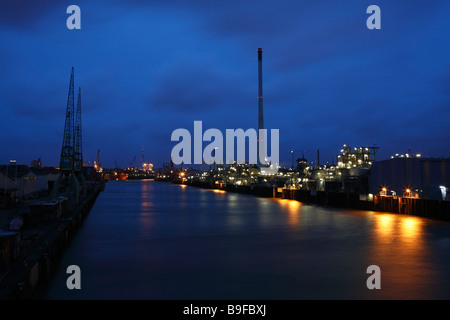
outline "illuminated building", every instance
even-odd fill
[[[349,169],[354,168],[370,168],[372,164],[375,160],[375,153],[378,147],[356,147],[352,150],[351,146],[344,145],[336,159],[338,168],[345,168]]]

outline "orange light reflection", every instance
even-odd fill
[[[369,263],[378,265],[382,268],[386,285],[385,293],[387,293],[386,298],[405,299],[421,299],[421,290],[428,291],[428,280],[436,277],[432,269],[428,268],[428,252],[425,247],[423,230],[424,228],[424,221],[420,218],[412,216],[406,216],[395,214],[374,214],[375,229],[374,240],[372,247],[372,252]],[[426,273],[426,279],[421,276]]]
[[[288,218],[288,222],[291,227],[295,227],[299,226],[301,202],[299,202],[295,200],[281,199],[277,199],[277,200],[280,204],[282,207],[287,209],[289,214]]]

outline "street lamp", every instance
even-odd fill
[[[406,192],[407,197],[411,197],[411,190],[408,188],[405,190]]]

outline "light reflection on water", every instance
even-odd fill
[[[279,199],[278,201],[281,206],[284,210],[287,210],[288,216],[288,222],[289,226],[294,228],[299,226],[300,218],[300,209],[301,203],[297,201],[290,200],[284,199]]]
[[[424,225],[432,222],[413,216],[398,216],[390,214],[378,214],[374,215],[375,227],[375,233],[374,242],[372,245],[371,260],[378,261],[383,274],[383,279],[385,283],[386,298],[406,299],[412,297],[415,299],[425,299],[430,296],[436,295],[440,288],[436,286],[439,278],[446,277],[442,272],[439,267],[432,264],[430,256],[432,252],[431,243],[426,238]]]
[[[50,299],[418,299],[449,299],[450,233],[450,224],[409,216],[353,210],[344,210],[304,204],[290,200],[263,198],[151,181],[109,181],[63,259],[60,267],[45,296]],[[78,264],[83,271],[83,289],[77,292],[65,289],[66,276],[64,266]],[[366,288],[367,267],[373,264],[380,266],[382,289],[375,291]]]

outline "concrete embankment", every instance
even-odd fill
[[[247,186],[216,184],[196,182],[186,184],[196,187],[211,189],[216,189],[239,193],[250,194],[257,196],[296,200],[306,203],[332,206],[334,207],[395,213],[400,214],[412,215],[445,221],[450,221],[450,201],[444,201],[423,199],[404,197],[380,196],[376,195],[371,198],[354,193],[345,193],[309,190],[277,188],[258,186]]]
[[[52,210],[45,210],[45,204],[41,205],[39,210],[35,207],[30,206],[30,211],[23,214],[24,225],[22,230],[16,233],[20,238],[14,250],[8,251],[16,251],[16,255],[8,258],[3,265],[0,274],[0,299],[4,300],[19,299],[29,299],[48,282],[63,252],[68,246],[85,219],[98,196],[104,188],[104,182],[99,182],[92,185],[83,201],[73,206],[69,205],[68,200],[62,202]]]

